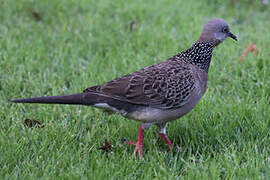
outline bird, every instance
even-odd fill
[[[89,87],[80,93],[68,95],[54,96],[47,96],[32,98],[10,100],[14,103],[34,103],[57,104],[70,104],[91,106],[102,109],[107,112],[119,114],[128,119],[139,121],[140,124],[138,129],[137,142],[126,141],[126,144],[135,145],[134,155],[138,153],[139,159],[142,159],[142,152],[144,133],[147,129],[154,125],[158,127],[158,131],[160,138],[170,147],[174,146],[166,134],[166,127],[167,123],[182,117],[193,109],[205,93],[207,88],[208,73],[213,51],[216,47],[229,37],[237,41],[237,36],[232,33],[228,24],[224,19],[216,18],[206,22],[198,39],[187,49],[169,58],[162,62],[159,62],[134,72],[112,80],[104,84]]]

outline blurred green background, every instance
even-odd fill
[[[165,1],[159,0],[119,0],[115,1],[103,0],[96,1],[86,0],[49,0],[43,1],[21,0],[0,0],[0,179],[7,179],[178,179],[270,179],[270,138],[269,134],[270,120],[269,116],[270,110],[270,52],[270,11],[269,4],[264,4],[260,1],[243,0],[217,1],[213,0],[199,1],[169,0]],[[156,133],[156,127],[151,128],[145,135],[143,154],[144,158],[141,162],[133,153],[133,147],[125,145],[120,141],[123,136],[131,140],[136,139],[138,122],[129,120],[117,115],[107,116],[97,109],[83,106],[37,105],[10,104],[9,100],[17,98],[77,93],[90,86],[103,83],[165,59],[186,49],[198,38],[205,22],[212,18],[223,18],[229,23],[232,32],[238,36],[239,41],[235,42],[229,39],[215,49],[209,73],[208,90],[204,97],[192,112],[180,119],[169,124],[167,128],[169,138],[181,149],[176,152],[168,152]],[[43,128],[29,128],[23,125],[26,118],[38,120],[43,124]],[[258,53],[249,53],[239,65],[239,59],[246,47],[252,44],[256,46]],[[112,152],[104,152],[99,149],[106,139],[113,145]]]

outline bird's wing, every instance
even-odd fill
[[[100,94],[116,99],[134,104],[143,105],[161,109],[171,109],[180,107],[184,105],[187,101],[191,95],[195,88],[195,83],[194,74],[192,73],[192,69],[188,64],[180,62],[169,60],[170,62],[166,61],[161,63],[158,63],[133,73],[113,80],[103,85],[90,87],[84,90],[84,93],[92,92]]]

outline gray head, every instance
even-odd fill
[[[216,46],[223,42],[227,37],[231,37],[233,39],[237,41],[237,37],[233,34],[230,31],[229,25],[222,19],[212,19],[205,24],[202,32],[198,41],[201,42],[212,42]]]

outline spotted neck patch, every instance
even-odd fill
[[[187,50],[180,53],[173,57],[173,59],[183,61],[187,63],[193,64],[206,71],[207,73],[210,65],[212,54],[214,48],[214,44],[213,43],[205,42],[196,42],[188,49]]]

